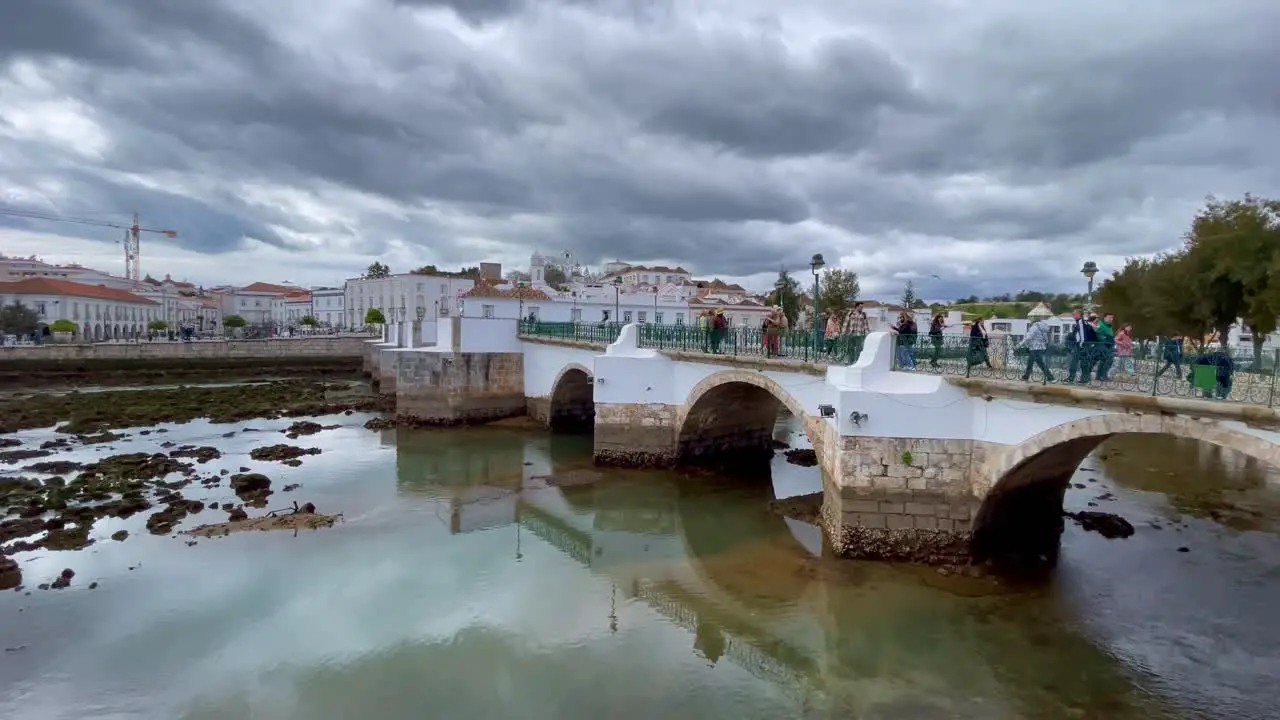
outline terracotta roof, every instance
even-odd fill
[[[280,294],[290,294],[298,292],[298,288],[284,286],[261,282],[255,282],[238,290],[246,292],[266,292]]]
[[[550,301],[553,299],[542,291],[532,287],[520,287],[508,290],[500,290],[484,280],[478,280],[472,289],[460,296],[464,298],[476,298],[509,299]]]
[[[311,297],[311,292],[295,292],[289,295],[285,296],[285,302],[301,302],[310,301]]]
[[[30,278],[14,282],[0,282],[0,294],[13,295],[59,295],[146,305],[155,305],[160,304],[129,292],[98,285],[88,285],[69,281],[46,278]]]

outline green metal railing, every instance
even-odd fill
[[[861,336],[845,336],[822,341],[816,347],[812,332],[801,330],[784,330],[773,332],[747,327],[730,327],[719,331],[686,325],[639,325],[639,346],[653,349],[719,355],[785,359],[823,364],[853,364],[860,352],[865,338]]]
[[[1269,351],[1257,360],[1252,353],[1233,353],[1214,346],[1202,349],[1159,341],[1135,342],[1132,356],[1118,356],[1114,344],[1098,342],[1083,345],[1059,342],[1034,351],[1021,345],[1019,336],[989,337],[980,341],[963,335],[937,337],[919,336],[912,341],[894,335],[893,370],[975,378],[1063,385],[1072,384],[1101,389],[1144,394],[1218,400],[1272,406],[1276,403],[1277,371],[1280,366],[1280,350]]]
[[[522,320],[519,325],[519,334],[532,337],[581,342],[609,344],[617,340],[623,325],[616,323],[600,323],[546,322]]]

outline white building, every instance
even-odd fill
[[[278,331],[291,328],[295,329],[301,326],[303,318],[307,317],[312,315],[312,297],[310,291],[302,290],[296,290],[292,293],[271,297],[271,314],[273,327]]]
[[[249,326],[275,326],[275,318],[272,305],[273,299],[280,298],[297,292],[301,289],[295,286],[258,282],[239,288],[226,288],[216,292],[222,319],[234,315],[242,317]]]
[[[68,281],[91,285],[100,285],[115,289],[132,292],[138,290],[138,282],[74,264],[62,266],[46,263],[33,256],[26,258],[16,258],[0,255],[0,282],[9,282],[35,278],[43,278]]]
[[[389,323],[401,320],[412,321],[421,318],[432,321],[438,317],[449,317],[458,313],[459,297],[476,286],[473,278],[448,275],[423,275],[404,273],[381,278],[354,278],[346,280],[343,303],[347,319],[347,327],[363,327],[368,309],[379,309]]]
[[[15,282],[0,282],[0,303],[7,304],[19,302],[35,311],[42,324],[49,325],[59,320],[68,320],[76,324],[76,339],[87,340],[127,339],[146,335],[148,322],[162,319],[162,307],[153,300],[125,291],[98,285],[90,285],[43,277],[33,277]]]
[[[333,287],[314,287],[311,292],[313,315],[323,328],[343,329],[349,326],[345,310],[345,289]]]

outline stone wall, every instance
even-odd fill
[[[665,404],[619,404],[597,403],[595,409],[594,457],[597,464],[630,467],[665,467],[673,465],[677,459],[677,437],[679,430],[677,423],[678,406]]]
[[[374,377],[374,384],[380,394],[387,395],[395,395],[399,370],[397,365],[406,353],[395,348],[378,349],[377,373]]]
[[[548,397],[526,397],[526,415],[543,426],[550,427],[550,415],[551,399]]]
[[[396,399],[397,415],[411,423],[441,425],[482,422],[523,415],[527,412],[523,384],[523,355],[519,353],[450,353],[426,351],[403,351],[397,356]]]
[[[976,446],[972,441],[844,436],[838,439],[837,474],[824,473],[823,520],[836,551],[845,556],[869,559],[926,562],[963,562],[968,560],[974,519],[978,504],[971,490],[969,479]]]
[[[142,382],[214,376],[266,376],[279,372],[311,375],[354,374],[359,371],[366,337],[329,337],[263,340],[178,342],[0,347],[0,385],[30,385],[42,382]]]

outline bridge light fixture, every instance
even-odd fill
[[[425,316],[426,310],[424,306],[418,305],[415,310],[416,316],[418,321],[421,322]]]
[[[868,415],[855,410],[850,413],[850,419],[855,425],[860,427],[861,423],[869,419]]]
[[[1086,311],[1091,314],[1094,310],[1093,293],[1094,276],[1098,273],[1098,267],[1095,261],[1086,261],[1081,269],[1081,273],[1087,278],[1088,284],[1088,290],[1086,306]]]
[[[830,418],[836,416],[836,409],[831,404],[820,404],[817,408],[821,417],[824,418]]]
[[[823,329],[821,319],[821,307],[819,273],[826,264],[821,253],[815,253],[811,259],[810,265],[814,280],[813,299],[813,349],[814,357],[817,357],[822,348]]]

